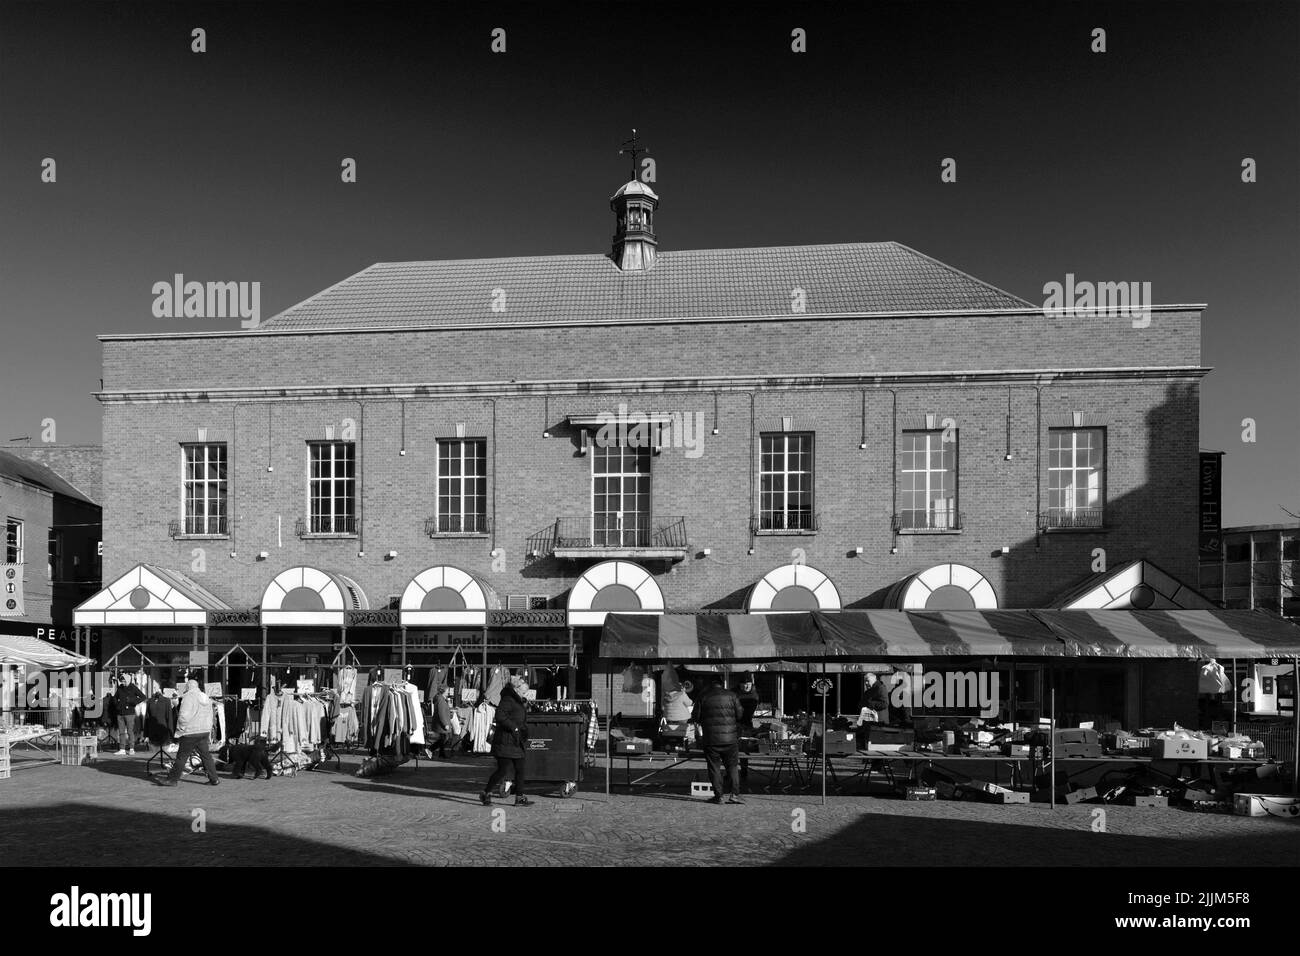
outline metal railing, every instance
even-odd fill
[[[816,532],[819,525],[818,514],[810,511],[788,511],[786,512],[763,512],[751,516],[751,530],[755,532],[774,531]]]
[[[1071,529],[1098,529],[1103,527],[1103,509],[1076,509],[1072,510],[1057,509],[1039,514],[1039,527],[1044,530]]]
[[[359,520],[357,515],[336,516],[312,515],[309,519],[298,518],[295,524],[295,534],[300,537],[311,535],[356,535]]]
[[[186,516],[183,520],[173,519],[168,522],[168,532],[170,537],[207,535],[218,536],[226,536],[228,532],[228,516],[221,516]]]
[[[468,534],[477,535],[491,533],[491,519],[485,514],[446,514],[424,519],[424,531],[430,538],[439,535]]]
[[[961,530],[964,526],[964,512],[950,510],[942,511],[928,511],[918,509],[904,511],[893,515],[892,528],[895,533],[914,531],[952,531]]]
[[[555,522],[528,538],[528,551],[546,555],[558,549],[585,549],[592,550],[625,548],[656,549],[684,549],[688,547],[684,516],[658,516],[639,514],[616,514],[599,514],[592,517],[558,517]]]

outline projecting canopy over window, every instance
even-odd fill
[[[342,626],[345,622],[345,611],[367,609],[369,605],[365,595],[356,582],[342,575],[306,566],[297,566],[279,573],[265,590],[261,604],[261,622],[266,625]]]
[[[943,611],[996,609],[998,605],[996,594],[990,583],[974,569],[958,564],[942,564],[906,578],[893,588],[886,601],[887,606],[904,610],[922,610]]]
[[[752,587],[746,606],[750,613],[784,613],[815,610],[838,611],[842,606],[838,590],[828,576],[816,568],[805,565],[790,564],[773,569]]]
[[[666,605],[661,590],[651,574],[641,566],[627,561],[606,561],[589,568],[571,590],[568,603],[569,626],[601,626],[610,611],[633,613],[662,614]]]
[[[73,611],[73,624],[77,626],[146,624],[158,626],[175,625],[206,625],[209,610],[230,610],[228,605],[185,576],[173,570],[141,563],[83,602]]]
[[[471,575],[457,567],[443,565],[428,568],[416,576],[407,586],[401,598],[401,624],[407,627],[452,626],[485,626],[488,608],[497,608],[500,604],[491,588],[484,585]]]

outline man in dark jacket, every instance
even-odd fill
[[[486,806],[491,806],[491,793],[502,782],[513,766],[515,783],[515,806],[528,806],[533,804],[524,794],[525,777],[525,756],[524,747],[528,739],[525,706],[518,690],[519,678],[513,677],[502,689],[500,703],[496,710],[492,754],[497,759],[497,767],[488,780],[479,800]]]
[[[864,689],[860,704],[860,708],[864,709],[868,708],[877,712],[879,724],[886,725],[890,723],[889,702],[889,694],[888,690],[875,673],[867,672],[864,678]]]
[[[129,674],[124,674],[119,682],[115,697],[115,708],[118,716],[119,732],[119,749],[116,755],[133,755],[135,751],[135,742],[137,734],[136,707],[145,700],[145,696],[135,684]]]
[[[723,686],[722,677],[715,675],[709,688],[701,699],[698,705],[704,740],[704,753],[714,794],[709,801],[716,804],[722,802],[723,786],[722,768],[725,764],[730,786],[729,803],[743,803],[739,795],[740,786],[739,771],[739,728],[744,719],[743,708],[737,695]]]

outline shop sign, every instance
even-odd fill
[[[23,582],[23,565],[11,563],[2,563],[0,567],[0,617],[18,617],[24,615]]]
[[[1215,452],[1201,452],[1198,476],[1199,508],[1199,553],[1208,557],[1218,557],[1221,551],[1221,492],[1222,454]]]

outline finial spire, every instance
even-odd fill
[[[631,154],[631,173],[630,180],[638,180],[637,161],[638,154],[647,152],[647,149],[638,141],[637,130],[633,128],[631,138],[623,143],[619,151],[620,155],[627,154]]]

